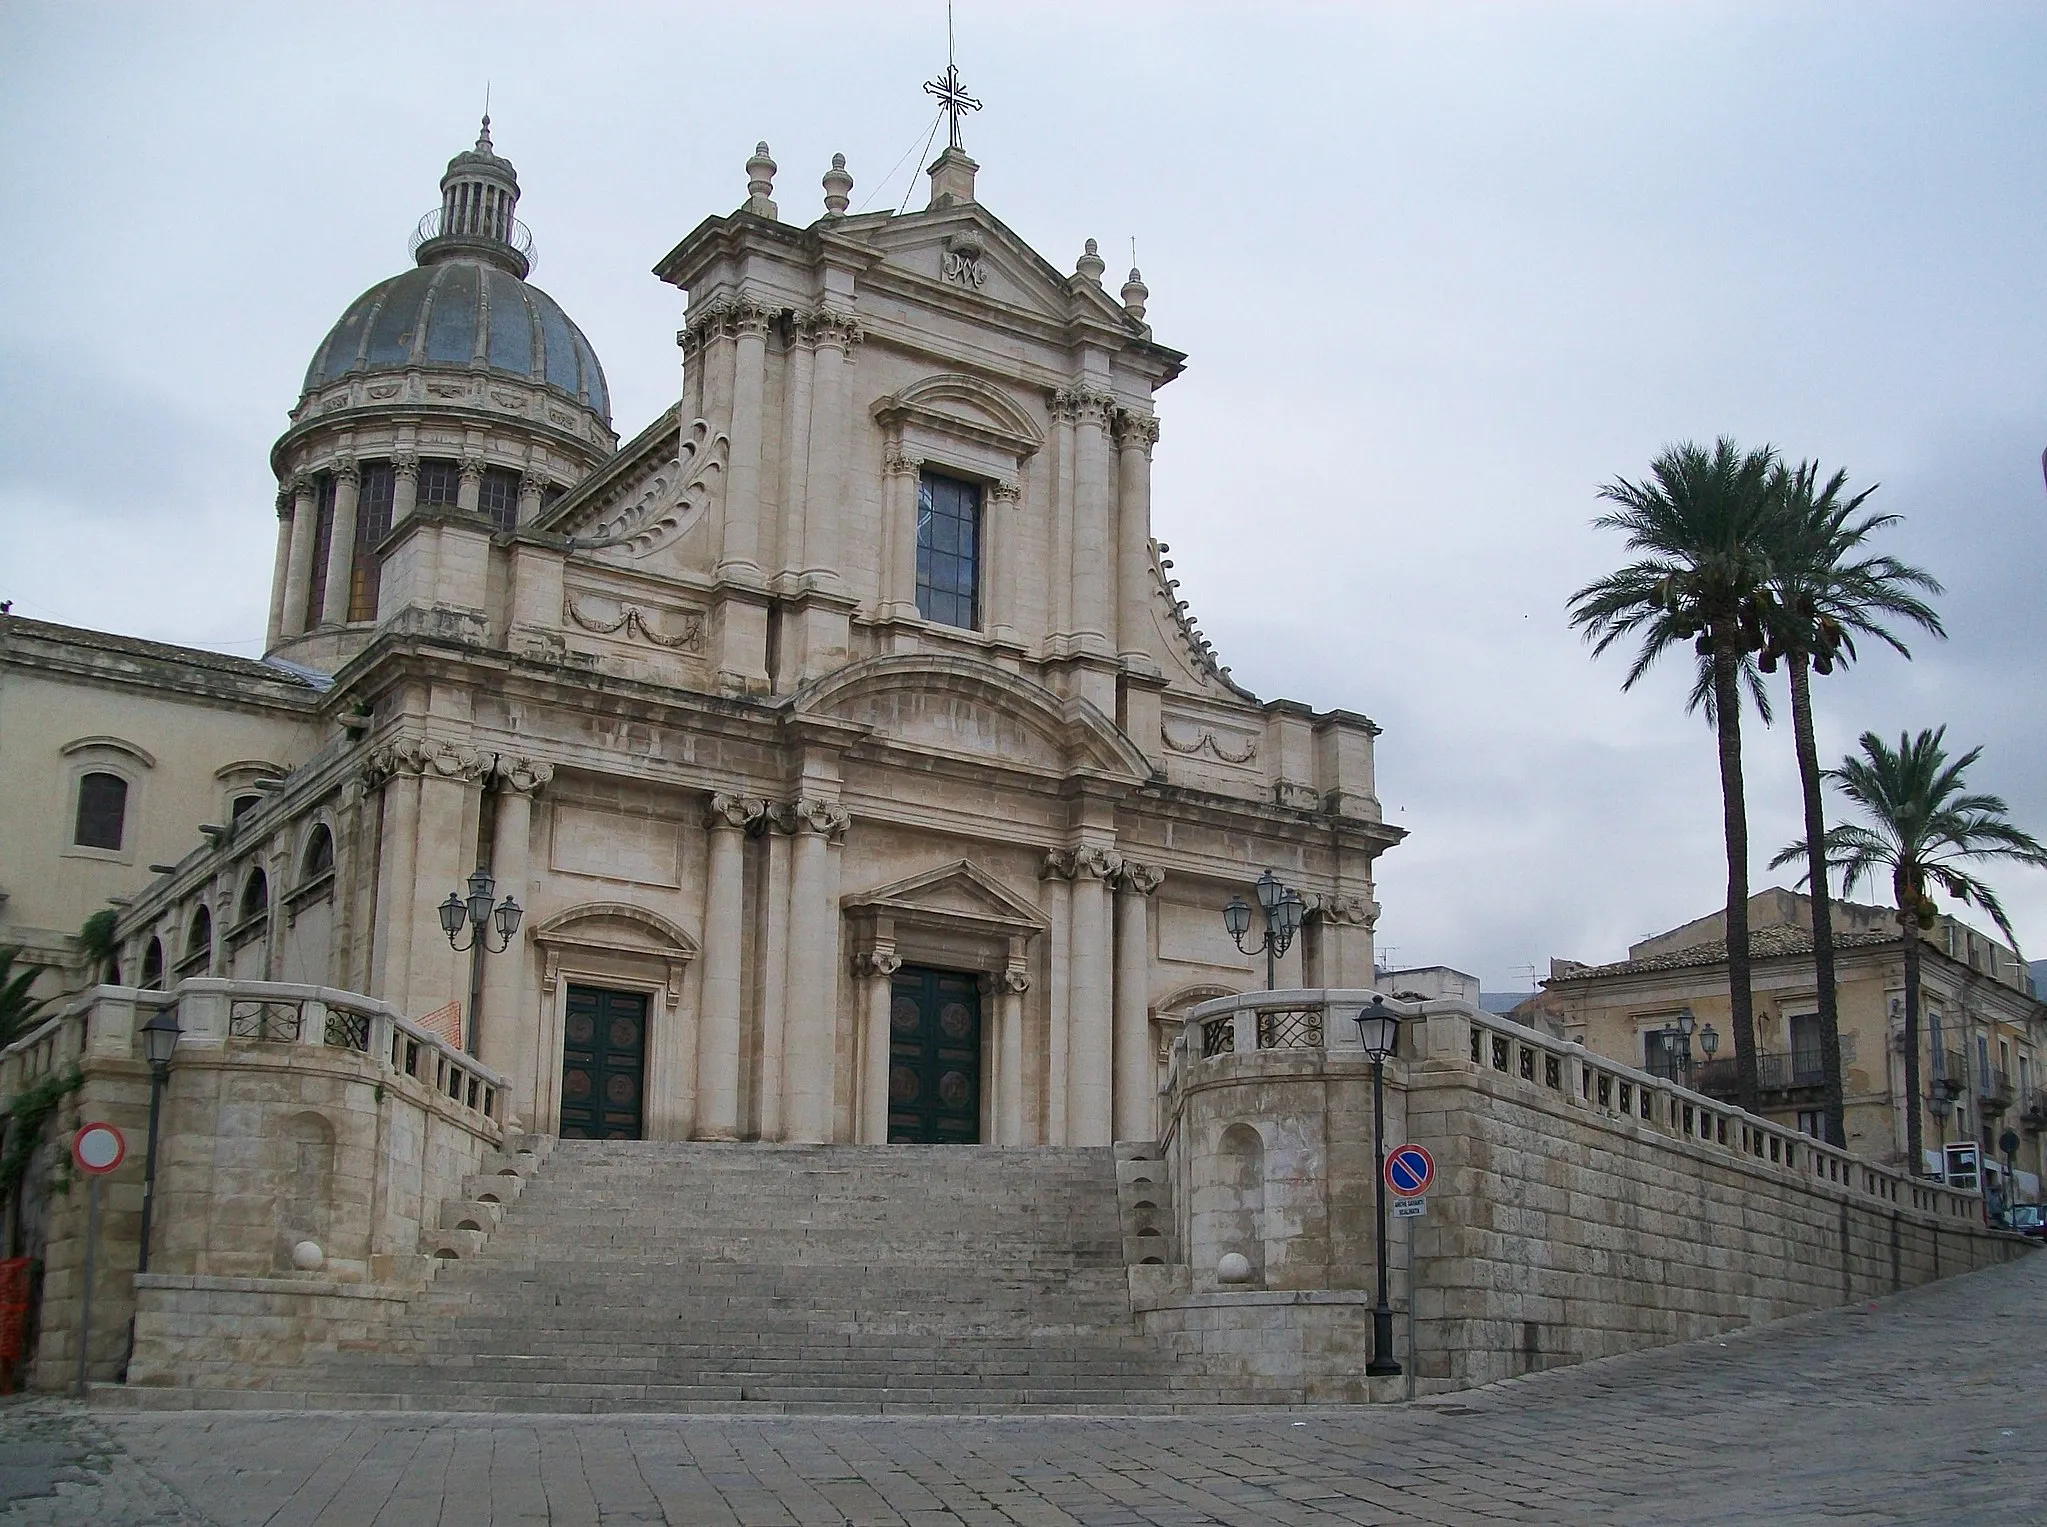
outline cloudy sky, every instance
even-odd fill
[[[1664,443],[1724,433],[1845,468],[1906,520],[1889,547],[1941,577],[1950,636],[1819,685],[1821,756],[1838,759],[1861,733],[1940,725],[1987,750],[1974,778],[2047,834],[2047,507],[2040,454],[2046,445],[2047,13],[2037,5],[1066,5],[960,0],[960,68],[987,108],[967,128],[983,201],[1062,269],[1096,236],[1118,284],[1134,236],[1159,339],[1191,353],[1188,373],[1162,394],[1155,514],[1197,618],[1250,687],[1376,718],[1386,812],[1413,835],[1382,864],[1382,943],[1400,964],[1449,962],[1510,990],[1553,953],[1593,960],[1713,908],[1724,884],[1712,736],[1683,710],[1679,668],[1620,694],[1621,660],[1592,661],[1564,623],[1570,591],[1618,562],[1620,545],[1589,528],[1600,482],[1641,472]],[[6,4],[0,20],[0,595],[25,614],[253,655],[260,650],[274,533],[267,457],[318,340],[356,292],[405,266],[405,240],[491,89],[497,146],[518,164],[543,285],[578,319],[608,368],[621,434],[633,433],[676,394],[678,297],[647,269],[702,217],[737,206],[753,142],[772,143],[784,219],[815,217],[830,154],[847,154],[858,208],[903,204],[933,115],[919,84],[944,66],[944,5],[140,5]],[[1748,738],[1757,872],[1797,828],[1796,769],[1785,727]],[[2047,953],[2047,873],[1994,874],[2030,954]]]

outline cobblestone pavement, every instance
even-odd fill
[[[13,1402],[0,1419],[0,1523],[152,1527],[665,1523],[691,1527],[1230,1527],[1501,1523],[1643,1524],[2040,1523],[2047,1519],[2047,1255],[1902,1296],[1711,1341],[1609,1360],[1411,1406],[1181,1418],[587,1417],[87,1411],[55,1401]]]

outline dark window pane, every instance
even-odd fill
[[[334,525],[336,480],[331,474],[321,474],[317,480],[315,528],[306,608],[304,612],[304,628],[309,631],[321,623],[327,582],[327,567]]]
[[[373,462],[363,465],[358,505],[348,618],[351,622],[375,619],[379,574],[374,548],[390,530],[395,491],[395,474],[390,462]]]
[[[125,780],[116,775],[95,772],[84,775],[80,780],[74,836],[75,845],[117,851],[122,847],[128,786]]]
[[[423,459],[419,465],[417,484],[416,503],[420,505],[454,505],[459,501],[460,469],[457,461],[441,459]]]
[[[259,869],[252,872],[244,886],[239,913],[241,919],[248,920],[268,911],[267,876]]]
[[[195,968],[203,970],[210,964],[212,932],[211,919],[209,909],[202,904],[195,909],[188,931],[185,956],[180,965],[180,971],[188,973]]]
[[[917,599],[920,616],[935,622],[970,629],[978,627],[978,559],[981,500],[980,485],[931,473],[920,475],[917,551]]]
[[[149,989],[160,987],[163,976],[163,949],[159,939],[152,937],[145,951],[141,980],[142,988]]]
[[[309,881],[333,869],[333,841],[330,832],[324,825],[316,829],[307,847],[302,878]]]
[[[487,468],[483,475],[480,492],[479,509],[503,532],[516,528],[520,478],[518,473],[503,468]]]
[[[238,820],[259,805],[261,801],[261,795],[247,794],[235,797],[231,806],[231,820]]]

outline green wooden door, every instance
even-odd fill
[[[895,975],[892,992],[888,1132],[889,1143],[977,1143],[980,1137],[981,1009],[978,979],[975,975],[906,966]]]
[[[564,1031],[560,1129],[562,1139],[642,1139],[644,1067],[648,1002],[645,994],[619,992],[569,985]]]

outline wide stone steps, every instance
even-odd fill
[[[1093,1411],[1190,1408],[1259,1398],[1209,1382],[1195,1360],[1141,1334],[1130,1315],[1116,1164],[1109,1150],[1001,1150],[972,1147],[804,1147],[558,1142],[539,1172],[489,1206],[497,1228],[476,1254],[451,1263],[373,1343],[262,1380],[277,1403],[497,1410]]]

